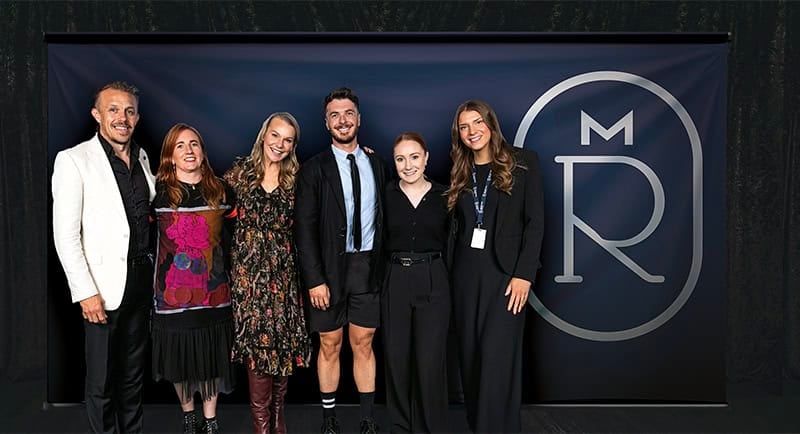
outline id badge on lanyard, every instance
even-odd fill
[[[475,227],[473,231],[471,242],[471,247],[477,249],[482,249],[485,247],[486,233],[486,229]]]
[[[477,188],[475,164],[472,165],[473,192],[474,206],[476,214],[476,226],[473,231],[470,247],[477,249],[485,249],[486,234],[487,230],[482,227],[483,223],[484,211],[487,196],[488,188],[491,182],[492,176],[492,172],[490,168],[480,201],[479,200],[476,189]]]

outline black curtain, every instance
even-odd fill
[[[800,3],[740,1],[677,1],[529,2],[524,1],[360,2],[217,1],[51,2],[4,1],[0,5],[0,73],[6,82],[0,88],[0,269],[0,328],[0,381],[42,379],[45,371],[47,280],[48,258],[48,191],[46,131],[47,109],[45,32],[107,32],[410,31],[707,32],[732,32],[728,89],[727,200],[728,267],[727,334],[727,375],[729,382],[757,382],[779,393],[784,378],[800,379],[800,231],[794,229],[800,218],[800,67]]]

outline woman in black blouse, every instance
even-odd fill
[[[442,254],[446,246],[448,217],[444,187],[425,178],[424,172],[428,159],[427,146],[418,133],[408,132],[398,136],[394,143],[393,158],[400,180],[388,183],[385,193],[385,207],[388,261],[381,302],[382,308],[382,329],[385,348],[386,388],[387,405],[393,432],[447,432],[446,347],[450,307],[448,276]]]

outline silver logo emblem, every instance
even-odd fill
[[[647,239],[659,225],[665,209],[664,189],[658,176],[645,162],[628,156],[557,155],[554,162],[563,165],[563,205],[564,221],[561,229],[563,234],[563,272],[553,278],[558,285],[583,283],[583,278],[575,268],[574,259],[574,232],[576,228],[641,279],[649,283],[665,283],[665,276],[648,272],[619,249],[638,244]],[[679,294],[667,308],[650,320],[629,329],[610,331],[592,330],[574,325],[557,316],[532,291],[529,301],[540,316],[553,326],[573,336],[589,340],[608,342],[628,340],[647,334],[669,321],[685,304],[694,290],[702,267],[703,211],[702,205],[703,183],[701,141],[694,123],[683,105],[667,90],[644,77],[620,71],[596,71],[570,77],[554,86],[537,99],[524,116],[514,138],[514,146],[522,148],[529,130],[535,119],[546,106],[563,92],[588,83],[610,81],[630,84],[648,91],[662,100],[676,115],[685,129],[691,146],[692,163],[692,256],[689,272]],[[573,169],[575,165],[584,163],[605,164],[620,164],[635,168],[647,179],[653,192],[654,202],[652,213],[648,223],[638,234],[623,240],[605,239],[586,222],[574,214],[573,205]],[[590,130],[607,140],[620,132],[624,132],[624,146],[634,146],[634,111],[632,110],[607,129],[585,112],[581,111],[580,145],[590,146]]]

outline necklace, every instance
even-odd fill
[[[190,183],[182,181],[180,181],[181,183],[189,188],[194,191],[195,190],[196,190],[197,183]]]
[[[416,208],[422,200],[425,195],[432,188],[432,184],[428,181],[422,178],[419,187],[413,187],[407,184],[406,184],[404,189],[404,182],[399,182],[399,187],[402,192],[411,203],[414,208]]]

